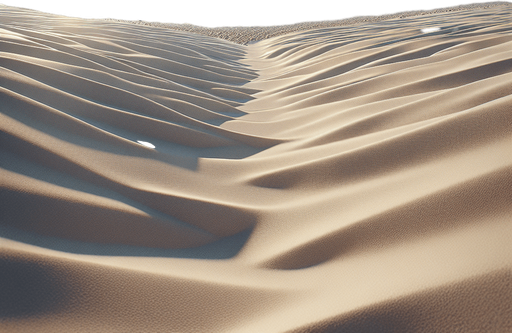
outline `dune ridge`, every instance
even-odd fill
[[[506,332],[512,330],[512,218],[512,6],[508,3],[493,3],[413,15],[399,14],[369,22],[339,26],[296,26],[283,33],[278,26],[263,40],[247,44],[164,27],[107,20],[82,20],[0,5],[0,332],[383,332]],[[246,38],[261,38],[261,30],[248,28]],[[226,28],[223,32],[236,36],[239,32]]]

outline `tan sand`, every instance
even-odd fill
[[[475,6],[350,25],[298,29],[247,45],[185,31],[104,20],[81,20],[0,5],[0,332],[511,332],[512,322],[512,5],[504,3],[492,6]]]

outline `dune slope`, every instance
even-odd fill
[[[512,5],[503,3],[348,25],[294,31],[246,45],[184,31],[112,21],[75,19],[0,5],[0,332],[507,332],[512,326]]]

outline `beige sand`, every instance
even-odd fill
[[[247,45],[183,31],[120,22],[74,19],[0,5],[0,332],[509,332],[512,325],[512,5],[502,4],[388,19],[370,23],[295,31]],[[137,142],[151,142],[155,150]]]

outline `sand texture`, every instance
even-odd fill
[[[0,5],[0,332],[226,332],[230,333],[423,332],[512,332],[512,4],[503,4],[429,13],[356,24],[299,30],[245,45],[218,38],[160,27],[103,20],[82,20]]]

